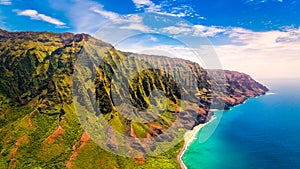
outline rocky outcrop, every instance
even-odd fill
[[[208,73],[212,76],[210,77],[215,77],[219,74],[224,74],[226,78],[225,84],[227,92],[227,96],[223,97],[222,100],[226,102],[226,106],[225,109],[227,109],[230,107],[240,104],[244,102],[249,98],[258,96],[263,95],[268,91],[268,88],[261,84],[256,81],[248,75],[246,74],[235,71],[223,70],[208,70]]]

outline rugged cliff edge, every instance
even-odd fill
[[[74,110],[74,101],[72,97],[72,85],[79,88],[82,81],[86,81],[91,77],[73,76],[76,60],[83,54],[89,59],[94,59],[99,56],[104,58],[98,66],[96,74],[90,74],[94,79],[96,100],[101,112],[112,127],[124,135],[138,139],[157,136],[159,147],[172,140],[174,136],[160,138],[160,133],[171,126],[179,115],[182,119],[180,128],[189,129],[198,124],[208,121],[212,114],[209,108],[227,109],[232,106],[242,103],[248,98],[264,94],[268,89],[254,80],[248,75],[238,72],[218,70],[205,70],[195,63],[186,60],[163,57],[134,54],[121,52],[109,44],[85,34],[79,34],[65,33],[59,34],[47,32],[8,32],[0,29],[0,164],[0,168],[32,168],[36,167],[49,168],[158,168],[180,168],[175,158],[182,145],[182,142],[163,154],[145,159],[143,155],[139,158],[128,158],[115,155],[100,148],[82,128]],[[162,91],[167,99],[168,107],[161,112],[161,116],[152,122],[136,123],[123,117],[118,110],[118,106],[122,106],[125,99],[138,110],[145,110],[154,105],[159,107],[161,101],[156,99],[151,100],[150,96],[157,90]],[[85,94],[74,100],[83,105],[89,101]],[[133,68],[139,69],[144,66],[156,65],[141,72],[136,76]],[[125,81],[128,85],[112,83],[112,79]],[[118,147],[118,141],[112,141],[107,144],[112,147]],[[190,79],[186,77],[191,77],[191,81],[185,80],[180,84],[174,79]],[[119,71],[127,73],[119,77],[113,76]],[[127,145],[129,149],[136,145]],[[117,97],[113,98],[112,90]],[[154,151],[157,146],[151,147]],[[133,113],[128,109],[128,114]],[[186,107],[182,111],[180,107]]]
[[[217,77],[216,74],[224,73],[224,74],[226,78],[225,84],[227,92],[227,96],[225,98],[226,105],[225,109],[242,103],[249,98],[258,96],[263,95],[268,91],[268,88],[254,80],[249,75],[235,71],[223,70],[207,70],[210,75],[211,73],[211,77]]]

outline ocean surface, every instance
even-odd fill
[[[222,120],[218,123],[218,120],[213,121],[202,129],[198,134],[196,138],[189,146],[182,158],[188,169],[300,169],[300,80],[260,80],[264,84],[271,90],[269,94],[247,100],[244,104],[234,107],[229,111],[220,112],[220,111],[215,112],[216,116]],[[214,133],[210,136],[208,140],[201,144],[201,137],[205,136],[205,132],[219,123]]]

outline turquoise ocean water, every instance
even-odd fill
[[[256,98],[249,99],[245,104],[242,104],[222,113],[221,121],[212,136],[204,143],[200,143],[200,138],[207,133],[202,129],[198,134],[196,139],[190,145],[182,158],[188,169],[300,169],[300,80],[283,80],[269,81],[261,81],[271,89],[271,92],[276,94],[269,94]],[[206,130],[217,124],[217,119],[206,126]],[[215,112],[218,119],[221,113]]]

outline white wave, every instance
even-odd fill
[[[271,92],[267,92],[266,95],[275,95],[276,93]]]

